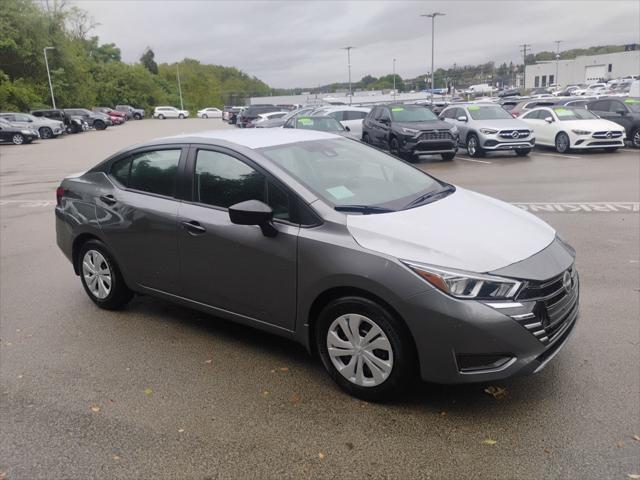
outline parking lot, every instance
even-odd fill
[[[417,383],[403,400],[388,404],[366,403],[342,393],[303,348],[289,341],[148,297],[137,297],[124,311],[99,311],[85,294],[71,266],[56,245],[53,208],[56,188],[63,176],[86,169],[121,148],[157,137],[216,128],[232,128],[218,120],[134,120],[123,126],[20,146],[0,145],[0,295],[1,375],[0,478],[191,478],[195,479],[242,478],[545,478],[624,479],[640,472],[640,329],[637,316],[640,311],[640,153],[627,147],[612,154],[595,152],[562,154],[537,148],[527,158],[503,154],[471,159],[463,149],[451,163],[425,157],[418,166],[444,180],[518,205],[550,223],[577,250],[577,266],[581,275],[581,315],[574,334],[560,354],[540,374],[490,385],[447,386]]]

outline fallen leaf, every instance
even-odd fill
[[[491,446],[496,444],[497,442],[496,440],[490,439],[486,439],[482,441],[482,444],[487,445],[491,445]]]
[[[553,453],[552,452],[552,450],[548,448],[544,448],[544,453],[549,454]]]
[[[23,375],[21,374],[16,377],[19,379],[23,378]]]
[[[319,459],[323,460],[326,456],[323,452],[319,452],[318,455]]]
[[[204,362],[206,364],[210,364],[212,363],[212,359],[209,359]]]
[[[183,433],[184,431],[184,429],[180,428],[179,430],[178,428],[178,433]]]
[[[267,396],[271,393],[267,390],[263,390],[261,393],[261,395],[266,397]]]
[[[113,456],[112,454],[112,459],[117,461],[117,460],[121,459],[119,458],[121,457],[115,454]]]
[[[627,477],[630,479],[635,480],[639,480],[640,478],[640,474],[627,474]]]
[[[93,405],[90,407],[91,411],[95,413],[100,412],[101,408],[101,407],[97,405]]]
[[[633,435],[632,438],[636,441],[640,442],[640,436],[638,435]]]
[[[6,472],[0,472],[0,480],[4,480],[8,477],[7,476]]]
[[[445,411],[441,411],[440,410],[439,415],[443,417],[446,416],[447,416],[447,412]]]
[[[353,450],[354,448],[354,447],[353,443],[349,442],[344,443],[349,450]]]
[[[109,399],[109,403],[113,403],[111,404],[115,403],[115,400],[111,399]]]
[[[301,401],[301,396],[296,393],[292,395],[291,399],[291,403],[295,405],[296,407]]]
[[[152,395],[153,392],[151,388],[146,388],[144,391],[144,393],[148,396]]]
[[[623,441],[619,441],[618,443],[617,441],[616,447],[619,448],[623,448],[625,445]]]
[[[272,368],[271,373],[275,373],[276,371],[277,370],[273,369]]]
[[[285,372],[289,371],[289,368],[287,367],[280,367],[280,369],[279,370],[283,372]]]
[[[499,400],[504,398],[506,397],[508,392],[505,388],[497,386],[490,386],[484,389],[485,394],[486,393],[493,396],[494,398]]]

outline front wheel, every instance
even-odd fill
[[[90,240],[81,247],[78,257],[80,275],[82,284],[88,296],[98,307],[111,310],[120,308],[132,299],[133,293],[126,285],[115,261],[103,243],[97,240]]]
[[[53,132],[51,128],[47,127],[41,127],[39,130],[40,137],[43,139],[49,139],[53,137]]]
[[[137,113],[135,114],[134,114],[133,118],[136,120],[141,120],[142,118],[141,114]]]
[[[178,118],[180,119],[184,119],[185,118],[183,114],[179,114]]]
[[[158,118],[162,120],[166,119],[164,118],[166,117],[162,114],[158,115]]]
[[[381,401],[400,394],[406,387],[414,375],[415,357],[411,340],[406,329],[388,310],[377,303],[368,299],[356,296],[339,298],[331,302],[322,310],[316,323],[315,336],[317,348],[324,366],[333,380],[344,390],[351,395],[370,401]]]
[[[528,156],[531,151],[531,149],[516,149],[516,155],[519,156]]]
[[[16,145],[20,145],[24,143],[25,141],[24,135],[17,133],[12,136],[12,143]]]
[[[640,148],[640,129],[636,128],[631,132],[630,137],[632,146],[636,148]]]
[[[446,161],[450,161],[454,159],[455,158],[456,152],[447,152],[449,153],[445,153],[441,154],[441,156],[442,160]]]
[[[207,119],[208,118],[207,114],[203,114],[202,117],[203,119]]]
[[[363,136],[363,142],[369,145],[371,145],[371,141],[369,135],[366,133],[364,133]]]
[[[105,123],[101,121],[98,121],[94,123],[94,126],[96,130],[102,130],[106,129],[106,125]]]
[[[472,157],[480,157],[484,155],[484,150],[480,146],[478,136],[472,133],[467,139],[467,144],[466,146],[468,154]]]
[[[556,151],[559,153],[565,153],[570,151],[570,140],[567,134],[563,132],[559,132],[556,137],[555,142]]]

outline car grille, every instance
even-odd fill
[[[502,130],[499,132],[499,136],[503,138],[515,139],[528,137],[530,133],[530,130],[524,129],[519,129],[517,130]]]
[[[435,140],[452,139],[452,137],[449,130],[443,130],[431,130],[422,132],[419,137],[419,140]]]
[[[594,138],[605,139],[620,138],[622,136],[622,132],[618,131],[599,131],[592,134],[593,139]]]
[[[570,326],[578,315],[579,301],[579,278],[577,272],[573,267],[562,274],[546,282],[529,283],[523,291],[518,295],[517,300],[521,302],[526,301],[535,301],[535,305],[529,313],[511,316],[541,342],[546,345],[554,343]]]

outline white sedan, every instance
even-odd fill
[[[572,149],[590,149],[599,148],[608,151],[614,151],[624,146],[625,138],[625,131],[623,127],[613,122],[602,119],[584,108],[574,108],[563,106],[556,107],[539,107],[525,112],[519,118],[528,124],[535,131],[536,144],[556,147],[557,152],[564,153]]]
[[[209,118],[222,118],[222,110],[219,109],[214,107],[208,107],[210,108],[205,108],[201,110],[197,111],[197,117],[206,119]]]

